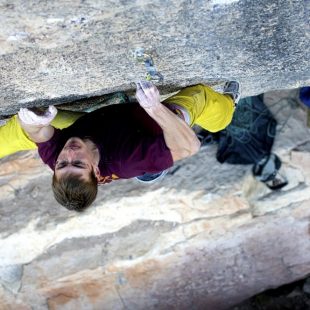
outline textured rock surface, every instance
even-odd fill
[[[276,140],[275,150],[283,160],[283,171],[289,178],[290,184],[281,191],[273,193],[250,177],[250,167],[244,166],[221,165],[215,161],[215,145],[203,150],[193,158],[181,163],[159,184],[144,186],[132,180],[115,182],[101,188],[95,207],[80,215],[67,211],[55,204],[50,191],[50,171],[42,169],[34,152],[1,161],[0,192],[0,309],[211,309],[225,309],[261,291],[300,279],[310,273],[310,238],[309,234],[310,204],[310,146],[309,129],[305,127],[306,112],[300,108],[290,104],[286,97],[295,94],[290,91],[265,95],[272,108],[280,122],[279,128],[287,121]]]
[[[202,82],[213,85],[220,84],[228,78],[238,78],[242,83],[244,96],[256,94],[273,89],[292,88],[310,84],[309,71],[310,42],[309,37],[309,18],[310,14],[309,1],[295,0],[291,1],[281,0],[266,1],[228,0],[158,1],[144,0],[122,1],[28,1],[16,0],[8,1],[0,0],[1,19],[0,38],[0,114],[7,114],[16,112],[20,106],[56,103],[133,88],[133,82],[145,76],[145,67],[133,60],[132,51],[141,46],[152,55],[158,70],[164,75],[165,81],[161,88],[176,89],[182,86]]]
[[[161,183],[147,187],[133,181],[120,181],[105,187],[101,190],[95,207],[80,215],[68,212],[55,204],[50,191],[50,172],[43,168],[35,153],[28,153],[0,161],[0,309],[217,309],[226,308],[260,291],[299,279],[310,273],[309,209],[310,201],[309,130],[305,126],[305,111],[289,106],[285,100],[272,108],[282,108],[279,117],[282,123],[291,115],[274,147],[284,162],[284,170],[291,182],[283,191],[272,193],[251,178],[248,167],[219,165],[214,158],[215,146],[180,164]],[[234,0],[152,1],[4,1],[0,1],[0,115],[14,113],[21,106],[61,103],[133,88],[133,82],[145,76],[145,68],[134,60],[132,53],[137,47],[143,47],[153,58],[157,68],[164,76],[164,84],[158,86],[166,92],[199,82],[220,86],[228,78],[238,78],[242,83],[244,97],[271,89],[290,88],[309,84],[309,1],[238,1]],[[282,93],[268,97],[270,103],[288,94]]]

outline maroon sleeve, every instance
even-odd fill
[[[45,142],[41,143],[37,143],[38,149],[39,154],[43,162],[49,166],[53,171],[55,166],[55,165],[57,157],[58,157],[58,150],[59,146],[60,134],[61,130],[57,129],[55,129],[54,134],[51,139]]]
[[[144,174],[145,172],[150,173],[157,173],[162,171],[172,166],[173,166],[173,162],[172,155],[169,149],[166,145],[163,134],[161,134],[154,137],[145,137],[139,141],[139,143],[135,144],[135,147],[123,144],[122,150],[122,154],[119,167],[114,167],[116,174],[123,178],[130,178]]]
[[[148,136],[143,138],[137,147],[134,154],[134,155],[138,156],[134,162],[140,163],[140,169],[146,168],[145,172],[152,173],[156,173],[164,170],[172,166],[173,166],[173,162],[172,155],[170,150],[167,146],[164,137],[162,128],[158,124],[154,119],[152,119],[142,107],[138,105],[138,111],[135,111],[135,117],[140,124],[143,124],[143,128],[148,132]]]
[[[163,135],[160,135],[156,137],[156,139],[148,146],[147,151],[147,156],[146,156],[149,160],[149,168],[146,172],[159,172],[173,166],[173,160],[172,155],[170,150],[167,146]]]

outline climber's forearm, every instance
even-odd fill
[[[173,160],[175,161],[189,157],[193,155],[199,151],[200,147],[200,142],[197,137],[193,130],[180,118],[166,107],[161,104],[149,108],[145,108],[146,112],[157,122],[162,129],[167,147],[170,149],[172,156]]]
[[[20,125],[29,137],[33,142],[40,143],[45,142],[51,139],[54,133],[54,127],[50,125],[42,126],[44,125],[32,125],[26,124],[21,121],[19,117],[18,116],[18,120]]]

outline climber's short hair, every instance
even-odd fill
[[[61,178],[57,179],[54,173],[52,184],[52,188],[56,201],[69,210],[79,211],[79,212],[83,211],[92,204],[95,199],[97,195],[97,188],[98,186],[96,177],[93,171],[91,171],[88,180],[86,181],[80,177],[72,174],[67,175]]]

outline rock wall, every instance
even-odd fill
[[[164,82],[159,84],[160,88],[166,92],[183,86],[202,82],[208,84],[221,86],[225,80],[235,78],[241,81],[243,88],[243,96],[253,95],[274,89],[288,89],[310,84],[309,69],[310,42],[309,37],[309,18],[310,14],[309,1],[295,0],[291,1],[281,0],[266,1],[232,0],[153,1],[149,0],[113,1],[43,1],[1,0],[0,5],[1,17],[0,40],[0,114],[8,114],[16,112],[20,106],[39,105],[72,101],[81,98],[105,94],[120,90],[128,90],[133,89],[135,81],[145,77],[145,67],[134,60],[133,53],[140,46],[153,57],[156,67],[164,77]]]
[[[132,180],[116,182],[101,189],[95,207],[80,215],[61,209],[52,198],[50,188],[50,172],[42,166],[35,152],[0,160],[0,309],[225,309],[260,291],[299,279],[310,273],[309,210],[310,195],[309,130],[305,125],[305,111],[290,105],[284,99],[279,116],[282,123],[291,115],[278,138],[275,149],[282,159],[290,184],[282,191],[273,194],[250,177],[250,167],[219,165],[215,159],[216,146],[211,146],[193,158],[177,165],[161,183],[146,187]],[[120,90],[133,90],[134,81],[145,78],[146,68],[132,57],[140,46],[154,59],[157,70],[164,76],[164,82],[156,82],[164,94],[183,86],[203,82],[220,88],[227,79],[236,78],[241,81],[244,96],[281,88],[292,88],[310,84],[309,71],[309,1],[260,1],[233,0],[151,1],[147,0],[123,1],[42,1],[0,0],[0,115],[15,113],[22,106],[57,104],[109,93]],[[268,98],[271,104],[281,94],[277,94]]]
[[[95,205],[82,214],[72,213],[57,205],[53,199],[50,188],[51,177],[48,169],[41,166],[36,154],[32,152],[2,160],[0,166],[0,249],[0,309],[166,309],[226,309],[259,292],[303,278],[310,273],[310,240],[309,236],[310,202],[310,147],[309,130],[306,126],[306,112],[285,98],[296,94],[290,92],[268,93],[265,98],[277,116],[280,130],[275,145],[275,151],[283,161],[283,173],[289,178],[289,185],[279,192],[272,192],[251,177],[249,166],[221,165],[215,159],[216,145],[210,145],[194,157],[178,164],[160,183],[146,186],[133,180],[118,181],[101,188]]]

